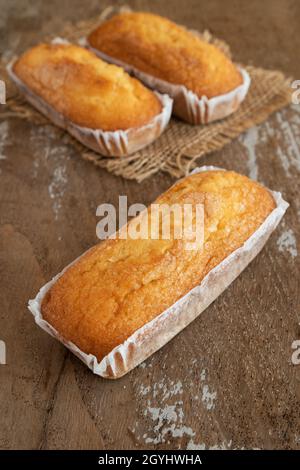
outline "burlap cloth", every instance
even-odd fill
[[[140,182],[159,171],[167,172],[175,177],[180,177],[186,174],[197,165],[197,161],[204,155],[220,149],[247,129],[266,120],[271,113],[291,103],[291,80],[286,77],[279,71],[272,71],[250,66],[244,66],[250,75],[252,80],[249,92],[245,100],[237,112],[225,119],[205,126],[192,126],[174,118],[160,138],[144,149],[128,157],[114,158],[104,157],[84,147],[67,133],[66,137],[78,150],[82,158],[117,175]],[[49,121],[28,104],[18,92],[6,76],[5,65],[2,60],[0,64],[2,74],[7,84],[7,104],[1,114],[0,118],[15,116],[29,120],[39,125],[49,124]],[[109,7],[103,11],[99,17],[90,20],[73,24],[66,24],[63,30],[54,35],[75,41],[88,34],[94,27],[117,11],[114,7]],[[211,36],[210,32],[206,31],[203,33],[195,32],[208,42],[215,44],[230,56],[230,50],[227,44]],[[128,10],[127,6],[121,9]],[[44,38],[48,40],[52,38]]]

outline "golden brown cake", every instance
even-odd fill
[[[132,66],[145,73],[173,84],[183,85],[200,97],[205,96],[209,98],[227,93],[242,84],[242,77],[238,69],[224,53],[213,45],[209,44],[190,32],[165,18],[153,14],[132,12],[128,13],[121,13],[104,22],[88,36],[88,42],[92,47],[112,57]]]
[[[200,249],[186,250],[184,239],[142,239],[110,239],[96,245],[71,266],[55,283],[46,294],[42,302],[41,310],[43,318],[55,328],[64,339],[71,341],[83,351],[95,355],[99,361],[115,347],[123,342],[134,332],[164,311],[200,283],[211,270],[238,248],[256,231],[276,206],[271,193],[259,184],[233,172],[216,170],[199,173],[183,179],[156,200],[157,204],[182,204],[187,203],[204,205],[204,244]]]
[[[125,130],[131,128],[138,128],[148,123],[161,112],[162,106],[156,95],[144,86],[137,80],[131,77],[120,67],[108,64],[100,59],[93,53],[79,46],[68,44],[41,44],[26,52],[13,66],[13,72],[27,87],[65,117],[79,126],[106,131]]]

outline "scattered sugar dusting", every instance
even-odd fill
[[[48,187],[48,192],[50,197],[53,201],[53,210],[55,215],[55,219],[57,219],[62,205],[62,201],[65,191],[65,187],[67,183],[66,169],[65,166],[61,166],[54,169],[52,180]]]
[[[190,439],[190,440],[187,445],[187,450],[204,450],[206,449],[206,445],[203,443],[196,444],[193,439]]]
[[[184,415],[182,407],[182,401],[178,401],[173,405],[167,405],[161,408],[157,408],[149,406],[147,410],[147,415],[156,423],[153,429],[154,434],[155,432],[155,437],[150,437],[146,434],[144,435],[145,443],[150,444],[157,444],[166,442],[166,436],[170,435],[175,438],[176,437],[182,437],[186,435],[191,437],[195,435],[194,431],[183,423]]]
[[[142,384],[139,391],[140,395],[145,396],[143,395],[147,395],[150,391],[150,386],[145,387],[143,384]]]
[[[273,118],[258,127],[256,126],[250,129],[239,137],[239,142],[246,148],[248,156],[247,165],[249,178],[257,180],[259,176],[259,170],[257,160],[257,148],[258,144],[267,144],[272,138],[272,150],[280,162],[286,176],[291,177],[294,170],[300,173],[300,115],[296,106],[291,108],[294,112],[291,115],[291,109],[283,109],[275,114]]]
[[[230,449],[232,445],[232,441],[231,440],[227,442],[225,441],[224,441],[219,444],[211,446],[207,446],[203,443],[196,444],[193,440],[192,438],[187,445],[187,450],[226,450]]]
[[[57,131],[53,126],[43,126],[32,129],[30,139],[32,143],[33,155],[33,177],[37,177],[41,165],[45,166],[51,175],[51,179],[48,188],[48,193],[51,200],[54,214],[56,221],[59,217],[60,211],[63,205],[63,200],[68,181],[66,164],[69,159],[68,153],[66,150],[66,146],[57,144],[57,140],[58,136]],[[43,152],[40,151],[44,148]]]
[[[193,439],[190,439],[190,440],[187,445],[187,450],[261,450],[261,449],[257,447],[253,448],[239,447],[233,447],[232,444],[232,440],[220,442],[219,444],[208,446],[207,447],[205,443],[195,443]]]
[[[140,396],[146,401],[146,406],[144,412],[144,417],[150,419],[153,424],[150,432],[142,434],[145,444],[157,444],[166,443],[171,438],[194,437],[195,433],[192,428],[185,423],[185,419],[183,406],[183,402],[180,398],[183,393],[183,385],[180,380],[174,381],[163,377],[160,381],[148,386],[140,385],[138,392]],[[158,402],[161,406],[157,407]]]
[[[287,157],[284,160],[285,169],[289,170],[290,166],[300,171],[300,149],[299,145],[300,139],[300,134],[299,129],[300,121],[299,116],[295,115],[291,121],[285,118],[284,112],[279,112],[276,116],[278,124],[284,139],[284,143],[285,153]]]
[[[202,387],[202,393],[199,398],[199,395],[195,395],[193,399],[198,400],[201,398],[201,400],[206,409],[209,411],[213,410],[215,407],[215,401],[217,397],[217,392],[214,392],[210,390],[209,385],[204,383]],[[207,376],[207,370],[203,368],[200,374],[200,381],[202,382],[206,382]]]
[[[255,126],[247,131],[246,133],[241,136],[239,140],[244,146],[247,150],[248,155],[248,159],[247,163],[249,178],[256,180],[258,179],[258,169],[256,151],[256,146],[258,142],[259,138],[259,129]]]
[[[287,229],[281,234],[277,241],[277,245],[280,252],[287,252],[294,258],[298,256],[296,238],[294,233],[292,229]]]
[[[289,109],[284,109],[278,112],[274,115],[273,119],[263,124],[260,129],[261,129],[260,137],[265,141],[272,139],[273,143],[272,148],[282,167],[286,176],[291,177],[294,171],[300,171],[300,117],[296,106]],[[296,112],[291,113],[291,109]]]
[[[206,377],[206,370],[204,369],[202,369],[200,376],[200,380],[203,381],[205,381]]]
[[[202,391],[202,401],[204,404],[207,410],[211,410],[214,409],[215,405],[215,401],[217,396],[217,393],[215,392],[211,392],[209,389],[208,385],[204,385]]]
[[[298,435],[296,434],[294,439],[296,444],[300,444],[300,435]]]
[[[145,444],[151,444],[155,445],[169,443],[172,438],[185,438],[184,442],[188,449],[202,449],[206,448],[206,444],[202,443],[199,444],[195,443],[196,432],[185,419],[185,404],[182,399],[184,392],[184,385],[181,380],[172,380],[164,375],[160,380],[149,385],[139,384],[137,392],[140,397],[145,404],[143,414],[145,419],[151,423],[146,432],[142,423],[141,424],[143,430],[137,438],[143,440]],[[207,383],[207,369],[203,368],[200,372],[200,381],[192,384],[186,382],[185,386],[191,388],[198,383],[200,386],[198,395],[192,394],[193,400],[198,401],[199,405],[202,404],[203,408],[209,412],[214,409],[217,396],[216,392],[212,391]],[[223,448],[223,446],[229,447],[227,443],[216,444],[213,448]],[[135,427],[135,433],[138,434],[139,422]],[[179,441],[179,449],[182,444]]]

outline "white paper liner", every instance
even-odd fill
[[[147,74],[128,64],[112,57],[92,47],[89,43],[87,38],[82,38],[79,42],[81,45],[87,47],[101,58],[106,61],[122,67],[129,73],[142,81],[145,85],[162,93],[166,93],[174,100],[173,107],[173,114],[187,122],[194,125],[205,124],[224,118],[236,111],[246,96],[250,87],[251,79],[249,75],[245,69],[238,67],[243,79],[242,84],[228,93],[211,98],[205,96],[199,97],[193,92],[182,85],[175,85]]]
[[[156,116],[146,125],[136,128],[131,128],[126,130],[106,131],[79,126],[68,119],[56,110],[21,81],[13,71],[14,60],[7,67],[8,74],[20,91],[31,104],[56,125],[66,130],[85,146],[102,155],[110,157],[122,157],[133,153],[143,148],[151,143],[160,136],[168,124],[172,113],[172,99],[166,94],[162,94],[154,92],[162,104],[162,112]],[[56,43],[69,43],[61,38],[56,38],[51,42]]]
[[[187,294],[158,316],[133,333],[126,341],[113,349],[110,353],[99,362],[93,354],[87,354],[70,341],[66,341],[42,316],[41,309],[42,300],[51,287],[71,265],[78,261],[82,255],[74,261],[45,285],[41,288],[35,299],[29,301],[28,307],[34,317],[36,322],[41,328],[64,344],[70,350],[96,374],[104,378],[115,379],[121,377],[142,362],[168,342],[207,308],[230,284],[245,268],[260,251],[280,221],[289,205],[278,192],[269,191],[273,196],[277,206],[269,215],[258,229],[242,246],[233,252],[217,266],[209,272],[199,285],[194,288]],[[204,166],[195,170],[191,173],[218,170],[226,171],[213,166]]]

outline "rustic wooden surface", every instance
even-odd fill
[[[76,150],[61,140],[56,129],[50,125],[40,128],[19,119],[0,120],[0,196],[1,212],[0,235],[0,338],[7,344],[7,365],[0,367],[0,449],[141,448],[300,448],[300,367],[291,364],[292,342],[300,337],[299,272],[298,244],[300,208],[300,104],[274,114],[265,124],[251,130],[223,150],[203,159],[203,164],[215,164],[244,173],[283,193],[291,205],[285,218],[262,252],[224,294],[181,334],[133,372],[115,382],[103,380],[95,376],[59,343],[35,326],[25,306],[43,284],[96,241],[96,207],[103,202],[117,203],[118,194],[127,194],[130,202],[149,203],[173,182],[170,177],[160,174],[139,185],[108,174],[81,160]],[[136,8],[156,11],[193,28],[208,29],[231,44],[236,60],[271,68],[278,68],[300,79],[299,49],[300,2],[296,0],[234,1],[215,0],[165,1],[141,0],[126,2]],[[7,56],[25,49],[46,34],[60,29],[64,21],[89,18],[111,2],[95,0],[52,1],[0,0],[0,52]]]

